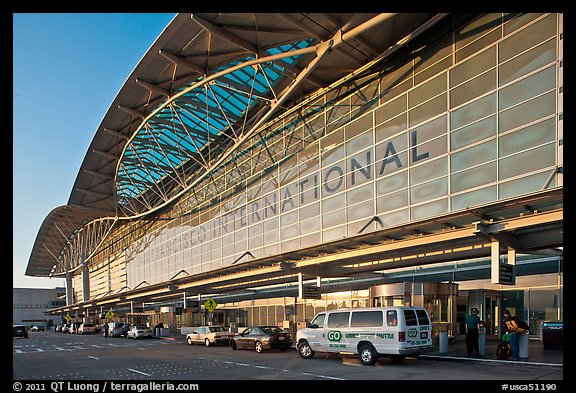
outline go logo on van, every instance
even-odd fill
[[[343,337],[341,332],[339,331],[329,331],[327,335],[329,341],[333,341],[340,342],[342,338]]]
[[[411,328],[407,330],[408,337],[412,338],[417,337],[417,329],[415,328]]]

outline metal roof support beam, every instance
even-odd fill
[[[221,37],[229,41],[254,54],[258,55],[258,48],[251,43],[231,33],[225,29],[220,26],[211,23],[206,20],[201,18],[196,15],[192,14],[191,19],[209,32],[216,35]]]
[[[126,140],[128,139],[128,136],[125,135],[115,130],[114,130],[104,127],[103,130],[104,131],[110,134],[118,137],[119,138]]]
[[[121,110],[126,113],[127,113],[136,117],[139,117],[144,119],[146,117],[144,113],[141,112],[134,109],[130,108],[120,105],[118,105],[117,108]]]
[[[109,196],[111,195],[98,192],[88,190],[79,188],[76,188],[77,191],[87,194],[103,197],[111,197]]]
[[[107,180],[113,180],[114,178],[114,176],[109,175],[94,171],[85,169],[84,172],[95,176],[100,177]]]
[[[136,78],[136,82],[150,91],[168,97],[170,97],[170,92],[158,86],[148,82],[141,80],[138,78]]]
[[[180,56],[175,55],[164,50],[160,48],[159,54],[163,56],[170,61],[175,64],[179,66],[185,66],[202,75],[205,75],[209,72],[204,68]]]

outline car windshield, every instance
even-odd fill
[[[148,328],[145,326],[141,325],[137,325],[132,328],[135,330],[145,330]]]
[[[280,328],[275,326],[265,326],[261,328],[265,333],[269,334],[274,333],[279,333],[283,331],[284,330]]]
[[[226,330],[223,327],[219,326],[210,326],[209,328],[210,332],[222,332]]]

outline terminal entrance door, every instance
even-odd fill
[[[499,336],[500,323],[501,315],[500,297],[496,295],[490,295],[486,294],[484,301],[484,310],[486,327],[485,333],[488,335]]]

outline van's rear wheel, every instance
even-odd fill
[[[299,343],[297,347],[299,355],[303,358],[305,359],[309,359],[313,357],[315,355],[315,351],[313,350],[312,349],[310,345],[307,341],[302,341],[304,342]]]
[[[363,365],[371,366],[375,364],[377,360],[378,356],[377,352],[373,346],[368,344],[363,344],[359,349],[358,355],[360,360]]]

